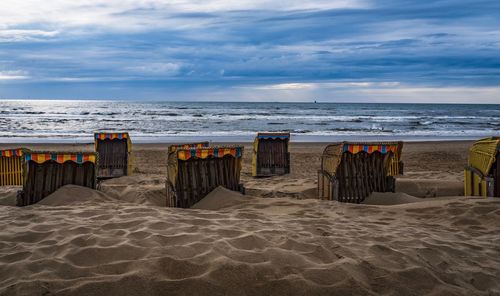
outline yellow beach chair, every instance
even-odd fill
[[[473,144],[469,151],[468,164],[465,168],[464,189],[464,196],[491,196],[500,197],[500,162],[499,158],[500,154],[500,137],[492,137],[479,140]]]
[[[19,149],[6,149],[0,150],[0,186],[21,186],[23,183],[23,176],[22,172],[23,156],[24,152],[29,150],[25,149],[17,148]]]
[[[97,154],[93,152],[85,153],[61,152],[30,152],[24,153],[23,170],[23,177],[24,181],[23,188],[17,195],[17,206],[24,206],[36,203],[54,192],[59,188],[65,185],[71,184],[88,187],[95,189],[97,185],[97,167],[98,159]]]
[[[360,143],[342,142],[328,145],[325,149],[321,158],[321,168],[318,173],[318,194],[320,199],[335,200],[343,202],[360,203],[373,192],[395,192],[395,175],[402,174],[403,164],[400,160],[403,146],[403,142]]]
[[[168,176],[166,182],[167,202],[167,206],[172,207],[189,208],[203,198],[218,186],[222,186],[234,191],[243,190],[240,181],[240,173],[242,165],[243,147],[237,146],[234,147],[224,146],[218,147],[186,148],[173,150],[168,156]]]

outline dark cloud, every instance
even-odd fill
[[[10,71],[23,71],[30,78],[18,80],[0,79],[0,97],[16,97],[31,93],[35,96],[79,97],[83,92],[86,97],[116,96],[139,97],[147,89],[163,91],[173,89],[188,93],[189,89],[214,86],[218,88],[293,82],[369,81],[382,82],[399,82],[408,86],[447,87],[465,86],[474,87],[492,87],[500,85],[500,18],[497,13],[500,9],[500,1],[398,1],[375,1],[363,9],[345,9],[281,11],[249,10],[218,12],[178,12],[172,13],[152,7],[147,9],[129,10],[118,14],[129,17],[158,19],[158,26],[153,25],[132,30],[115,30],[102,25],[65,28],[43,24],[23,25],[23,29],[50,29],[60,31],[57,35],[35,39],[13,40],[0,36],[0,73]],[[181,25],[173,27],[163,25],[162,21],[177,22]]]

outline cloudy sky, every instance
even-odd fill
[[[405,0],[290,0],[286,1],[258,0],[227,1],[223,0],[50,0],[2,0],[0,7],[0,98],[90,99],[295,101],[390,102],[437,102],[500,103],[500,0],[443,0],[437,1]]]

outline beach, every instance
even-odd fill
[[[326,145],[322,143],[291,143],[291,171],[289,175],[255,179],[250,175],[251,145],[246,142],[241,179],[246,188],[246,196],[219,187],[191,209],[165,208],[166,151],[168,144],[137,144],[133,146],[134,175],[103,181],[99,191],[71,185],[65,186],[37,204],[21,208],[14,206],[17,187],[0,187],[0,218],[2,222],[0,234],[0,295],[157,295],[164,294],[187,295],[494,295],[500,294],[500,227],[500,199],[463,197],[463,171],[470,141],[405,143],[402,159],[405,163],[405,175],[397,178],[396,193],[375,193],[362,204],[349,204],[316,199],[316,189],[320,155]],[[92,151],[94,144],[25,144],[26,148],[41,150]],[[14,147],[18,144],[1,144],[1,148]]]
[[[127,1],[91,0],[23,1],[3,0],[0,9],[0,296],[145,296],[168,295],[205,296],[307,296],[323,295],[388,296],[500,296],[500,17],[500,1],[426,1],[338,0],[287,1],[155,0]]]

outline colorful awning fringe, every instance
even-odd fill
[[[22,156],[23,154],[23,150],[21,149],[6,149],[4,150],[0,150],[0,155],[1,157],[5,157]]]
[[[221,148],[213,147],[211,148],[187,149],[182,149],[177,151],[177,156],[179,160],[187,160],[193,157],[204,159],[210,157],[214,157],[221,158],[227,155],[232,155],[233,157],[240,158],[242,155],[242,147]]]
[[[258,133],[257,135],[257,139],[289,139],[290,137],[290,133],[273,133],[269,132],[271,133]]]
[[[95,164],[96,162],[96,153],[25,153],[25,162],[32,161],[41,164],[47,161],[52,160],[58,163],[62,164],[67,161],[72,161],[76,163],[81,164],[87,162],[91,162]]]
[[[343,152],[349,152],[355,154],[361,152],[372,153],[377,151],[384,154],[390,152],[396,153],[398,149],[398,145],[382,145],[350,144],[345,144],[343,148]]]
[[[125,139],[129,138],[129,137],[128,133],[124,132],[125,133],[95,133],[95,135],[94,135],[96,140],[100,140],[111,139],[109,140],[118,139]]]

